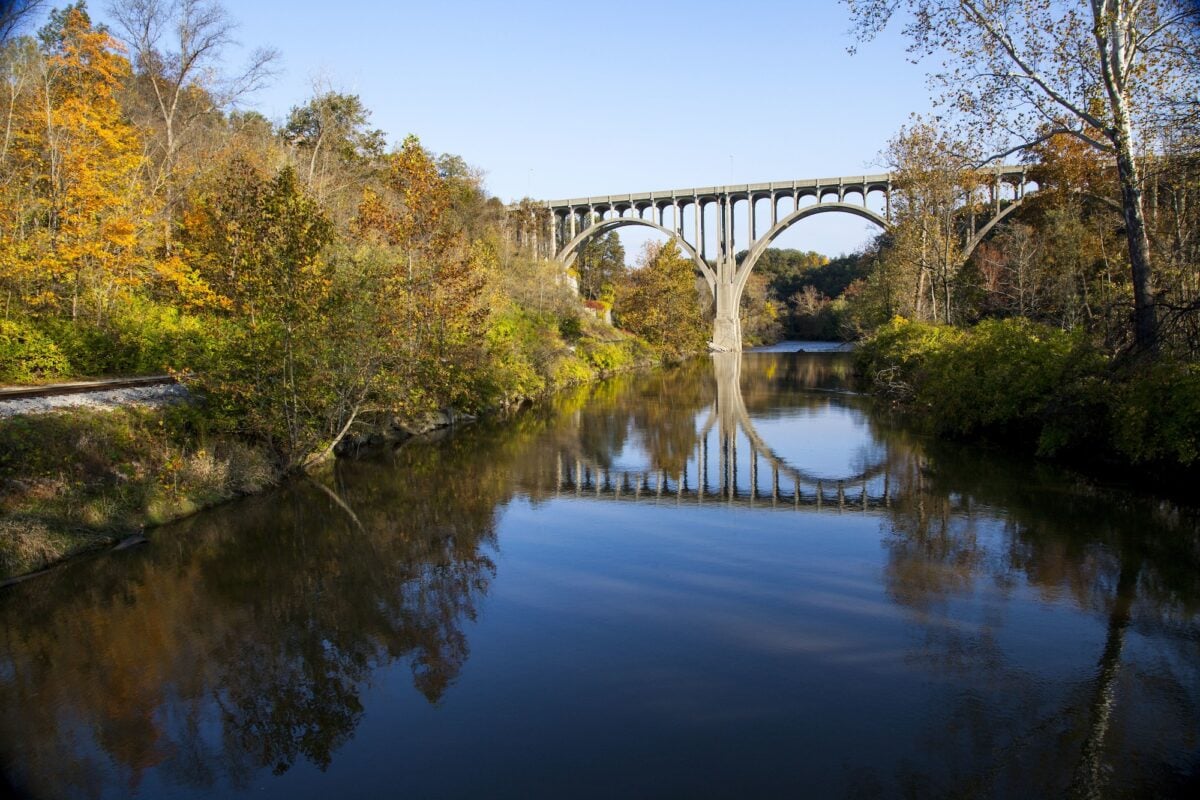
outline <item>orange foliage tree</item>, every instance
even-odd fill
[[[7,130],[2,158],[5,177],[0,186],[0,279],[6,292],[34,311],[67,312],[74,320],[86,311],[99,321],[121,288],[143,284],[148,276],[147,262],[138,249],[141,219],[145,218],[140,178],[143,159],[139,132],[124,120],[118,96],[130,67],[107,32],[94,28],[80,4],[55,13],[41,35],[43,47],[40,53],[28,43],[11,45],[7,59]]]

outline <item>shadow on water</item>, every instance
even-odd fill
[[[911,636],[902,660],[933,698],[920,712],[876,721],[912,746],[899,755],[846,752],[812,784],[846,796],[882,794],[928,797],[1174,795],[1196,788],[1200,764],[1200,543],[1195,513],[1122,493],[1101,492],[1056,469],[966,448],[932,445],[872,415],[867,399],[851,394],[849,362],[838,354],[753,354],[613,380],[569,393],[503,423],[483,424],[438,442],[415,442],[372,461],[341,463],[325,482],[305,481],[159,529],[148,547],[85,560],[0,593],[0,749],[7,778],[35,797],[129,796],[150,785],[199,792],[273,789],[263,776],[283,776],[301,763],[323,772],[348,749],[369,709],[372,677],[399,666],[409,671],[410,689],[435,709],[453,694],[471,653],[469,637],[499,575],[506,508],[524,502],[548,521],[599,510],[636,515],[642,502],[679,517],[681,527],[730,514],[751,530],[791,513],[796,520],[847,519],[875,535],[865,557],[878,560],[880,602],[897,613],[897,635]],[[829,414],[848,415],[858,427],[844,446],[866,455],[799,466],[788,458]],[[750,795],[797,787],[788,754],[765,737],[760,749],[771,765],[741,787]],[[1082,673],[1042,666],[1049,637],[1076,637],[1088,669]],[[706,766],[716,776],[726,769],[718,742]],[[631,785],[662,786],[654,772],[633,773]],[[483,766],[471,792],[495,790]],[[538,652],[513,654],[536,670]]]

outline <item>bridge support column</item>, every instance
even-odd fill
[[[737,278],[737,268],[733,237],[733,197],[726,195],[719,199],[719,210],[717,234],[718,243],[715,287],[713,287],[715,310],[714,328],[712,342],[718,350],[741,352],[741,338],[739,314],[740,294]]]
[[[737,352],[742,350],[740,323],[738,308],[740,299],[736,284],[732,280],[726,281],[723,273],[727,272],[721,264],[718,273],[718,280],[715,293],[716,314],[714,322],[713,343],[718,349]]]

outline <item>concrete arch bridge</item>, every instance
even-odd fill
[[[707,284],[715,303],[713,342],[719,350],[741,350],[739,305],[747,280],[757,261],[779,235],[803,219],[822,213],[852,214],[888,231],[892,218],[893,179],[889,173],[723,186],[699,187],[557,200],[546,203],[545,252],[568,268],[573,265],[582,246],[595,237],[626,226],[647,226],[677,240]],[[983,199],[979,196],[964,196],[964,208],[970,208],[969,221],[964,231],[964,260],[1000,221],[1022,204],[1031,185],[1024,166],[997,166],[980,173],[989,213],[979,220],[974,211]],[[744,222],[748,242],[735,242],[734,230]],[[883,212],[873,210],[868,201],[881,195]],[[741,260],[736,259],[739,249],[747,252]],[[759,210],[765,200],[769,204],[764,213]]]

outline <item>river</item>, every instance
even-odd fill
[[[1193,797],[1200,784],[1200,530],[1196,513],[1115,487],[1099,488],[1061,469],[976,448],[933,443],[897,427],[852,391],[847,354],[775,351],[722,357],[578,389],[502,422],[483,423],[362,461],[340,463],[328,480],[306,480],[152,531],[149,545],[78,560],[0,593],[0,764],[11,791],[37,798],[620,797]]]

